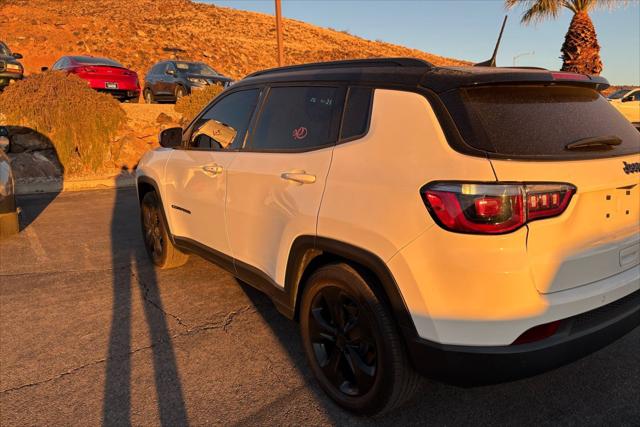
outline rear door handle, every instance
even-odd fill
[[[212,164],[208,165],[202,166],[202,169],[205,174],[209,176],[214,177],[221,174],[223,170],[224,169],[220,166],[216,164]]]
[[[292,171],[281,173],[281,178],[301,184],[310,184],[315,183],[316,179],[315,175],[308,174],[304,171],[294,170],[296,171]]]

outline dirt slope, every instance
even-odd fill
[[[68,54],[86,54],[111,57],[136,70],[142,78],[152,63],[172,56],[162,48],[180,48],[187,51],[180,58],[205,61],[221,72],[234,78],[240,78],[252,71],[276,66],[275,24],[273,16],[197,3],[186,0],[29,0],[0,0],[0,24],[3,40],[15,51],[25,55],[23,62],[28,72],[38,72],[41,66],[50,66],[58,57]],[[390,56],[411,56],[425,59],[435,64],[461,65],[466,63],[387,43],[370,41],[344,33],[314,26],[299,21],[286,19],[284,24],[285,62],[289,64],[339,59]]]

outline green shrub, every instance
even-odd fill
[[[219,84],[206,86],[201,89],[193,90],[191,94],[180,99],[176,102],[175,109],[177,112],[181,113],[184,119],[188,122],[192,120],[207,104],[223,91],[223,87]]]
[[[126,121],[126,114],[117,101],[109,95],[96,92],[89,87],[86,82],[76,76],[58,72],[47,72],[29,77],[7,87],[0,96],[0,115],[4,114],[8,124],[29,127],[45,135],[52,141],[59,159],[65,170],[65,174],[80,174],[88,172],[96,172],[102,168],[110,153],[110,147],[116,133]]]

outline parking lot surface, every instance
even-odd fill
[[[315,383],[304,359],[296,324],[279,315],[268,299],[220,269],[193,255],[183,268],[157,272],[146,258],[140,237],[135,190],[122,189],[54,195],[25,196],[18,200],[23,210],[21,234],[0,243],[0,425],[183,425],[240,424],[275,425],[445,424],[572,425],[640,425],[640,328],[602,350],[559,369],[531,378],[504,384],[462,389],[425,379],[416,398],[407,407],[376,420],[350,416],[328,400]]]

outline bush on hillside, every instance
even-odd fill
[[[109,95],[96,92],[89,87],[86,82],[76,76],[58,72],[47,72],[29,77],[6,88],[0,96],[0,115],[4,115],[7,124],[29,127],[47,136],[52,142],[66,173],[77,174],[88,172],[95,172],[102,168],[109,155],[112,141],[116,133],[126,121],[126,114],[117,101]]]
[[[181,113],[184,119],[188,122],[192,120],[207,104],[223,91],[224,88],[219,84],[205,86],[203,89],[193,90],[191,94],[180,99],[176,102],[175,109],[177,112]]]

